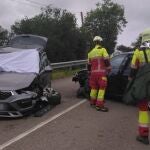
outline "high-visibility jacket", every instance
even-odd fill
[[[131,63],[131,68],[137,69],[145,64],[146,62],[143,50],[136,49],[133,55]],[[150,49],[146,49],[145,51],[147,56],[148,62],[150,62]]]
[[[106,70],[108,66],[107,67],[105,61],[108,60],[109,62],[109,56],[105,48],[103,48],[99,45],[96,45],[95,48],[92,49],[88,54],[88,61],[91,66],[91,73],[101,73],[102,75],[106,75],[107,71],[108,70]]]

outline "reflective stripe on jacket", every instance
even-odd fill
[[[106,69],[105,62],[103,62],[107,59],[109,59],[109,56],[105,48],[103,48],[99,45],[96,45],[95,48],[92,49],[88,54],[88,60],[91,65],[91,72],[96,72],[104,74],[106,74]]]

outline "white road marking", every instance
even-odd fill
[[[82,104],[86,102],[88,100],[83,100],[74,105],[61,112],[50,118],[44,121],[32,128],[22,133],[17,136],[6,142],[1,145],[0,146],[0,150],[2,150],[7,147],[23,138],[35,131],[40,128],[51,122],[61,116],[75,108]]]

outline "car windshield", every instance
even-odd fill
[[[125,54],[121,54],[116,56],[115,56],[111,58],[111,61],[110,61],[113,68],[118,68],[126,56]]]
[[[37,50],[35,49],[32,49],[28,50],[22,50],[14,52],[6,53],[0,53],[0,72],[9,72],[26,73],[39,73],[39,54]]]

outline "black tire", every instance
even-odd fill
[[[85,88],[84,92],[85,98],[90,99],[90,91],[89,80],[87,78],[84,85],[84,90]]]
[[[84,98],[84,87],[80,87],[77,91],[77,98]]]

